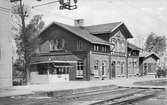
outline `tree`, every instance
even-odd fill
[[[159,36],[156,34],[152,32],[153,33],[149,33],[151,34],[147,37],[145,44],[145,50],[149,52],[154,52],[160,55],[163,55],[166,50],[166,37],[164,36]]]
[[[26,82],[28,82],[29,76],[30,60],[32,55],[35,54],[35,51],[39,44],[40,40],[40,39],[37,38],[37,36],[42,29],[43,29],[44,25],[44,21],[42,19],[42,15],[37,15],[33,16],[33,17],[27,25],[26,26],[25,21],[29,16],[29,12],[27,8],[24,8],[27,6],[22,5],[23,7],[20,7],[20,5],[15,5],[13,8],[13,14],[17,15],[21,20],[21,22],[17,23],[19,32],[16,36],[15,39],[17,50],[16,52],[18,56],[18,58],[22,63],[23,68],[24,66],[24,76],[26,80]],[[20,9],[22,8],[22,10]]]

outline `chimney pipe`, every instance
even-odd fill
[[[74,21],[74,25],[77,27],[82,27],[84,24],[84,19],[75,19]]]

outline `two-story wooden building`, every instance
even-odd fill
[[[31,61],[30,80],[31,83],[51,83],[59,81],[80,80],[99,80],[110,79],[120,75],[127,75],[127,51],[127,39],[133,37],[127,28],[124,23],[120,22],[111,23],[107,24],[103,24],[90,26],[84,26],[80,24],[84,21],[82,20],[75,20],[75,26],[72,26],[60,23],[55,22],[51,24],[42,31],[38,37],[42,40],[39,48],[37,50],[37,55],[33,57]]]

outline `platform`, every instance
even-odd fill
[[[33,85],[21,86],[17,86],[5,88],[0,88],[0,97],[7,97],[21,95],[27,95],[39,93],[43,93],[52,91],[61,91],[70,90],[83,89],[85,88],[89,90],[89,88],[94,87],[114,86],[123,87],[128,87],[133,88],[131,87],[142,88],[167,88],[167,86],[151,86],[135,85],[132,83],[140,81],[156,80],[159,79],[165,79],[163,78],[155,78],[152,76],[146,76],[142,77],[131,77],[127,78],[125,77],[117,78],[110,80],[92,81],[76,81],[62,82],[58,82],[54,84],[39,84]]]

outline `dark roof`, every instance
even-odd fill
[[[125,37],[129,38],[133,38],[133,36],[132,35],[123,22],[116,22],[114,23],[103,24],[97,25],[87,26],[85,27],[90,33],[95,35],[98,34],[111,33],[115,31],[118,27],[122,27],[121,31],[122,30],[125,34]]]
[[[156,53],[152,52],[147,52],[140,54],[140,57],[148,58],[152,56],[156,59],[160,59],[160,58]]]
[[[86,40],[92,43],[103,44],[105,44],[109,45],[110,44],[106,41],[91,34],[83,27],[78,27],[67,25],[60,23],[54,23],[62,27],[75,34],[79,36],[80,37],[81,37]]]
[[[134,50],[142,50],[142,49],[133,44],[128,42],[128,48],[130,48]]]
[[[110,33],[122,24],[124,23],[121,22],[117,22],[113,23],[103,24],[98,25],[86,26],[85,28],[92,34],[97,34],[106,33]]]
[[[158,55],[154,53],[153,53],[148,56],[146,57],[148,58],[152,56],[153,57],[157,60],[160,59]]]
[[[122,23],[123,22],[116,22],[114,23],[102,24],[98,25],[86,26],[85,28],[92,34],[96,34],[107,33],[111,33],[115,28],[119,27]]]
[[[56,25],[63,28],[68,31],[71,32],[79,37],[80,37],[92,43],[100,44],[109,45],[110,45],[109,42],[106,41],[91,34],[85,29],[82,27],[76,27],[64,24],[62,23],[54,22],[51,24],[43,30],[40,34],[42,34],[42,32],[46,30],[50,27]]]
[[[52,26],[56,25],[63,28],[68,31],[90,42],[91,43],[99,44],[110,45],[110,43],[94,35],[91,34],[96,33],[110,33],[114,31],[116,29],[121,25],[124,25],[123,30],[127,33],[127,37],[130,38],[132,38],[132,35],[131,34],[126,27],[122,22],[118,22],[112,23],[104,24],[89,26],[80,27],[72,26],[57,22],[53,22],[40,33],[41,34],[45,31]]]

